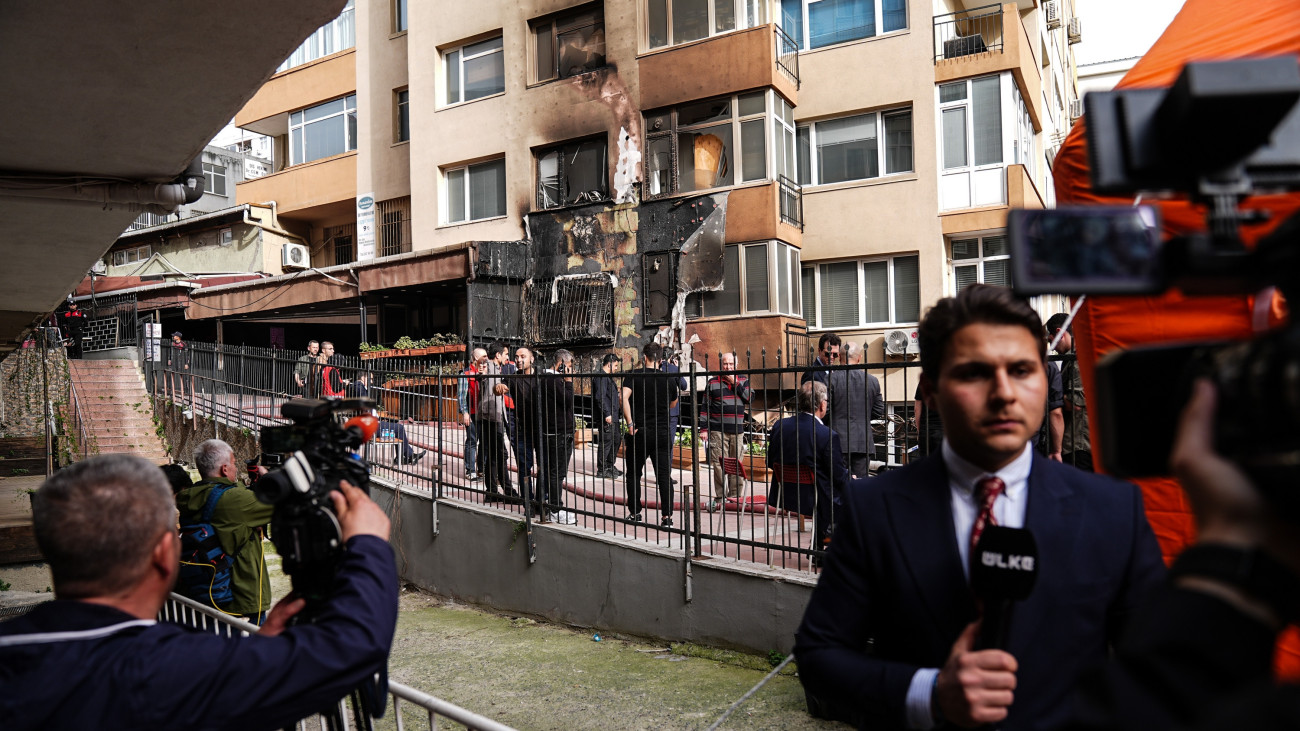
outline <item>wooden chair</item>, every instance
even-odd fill
[[[770,466],[776,472],[783,487],[791,484],[816,486],[816,473],[812,467],[805,465],[786,465],[774,463]],[[798,518],[798,532],[806,532],[806,517],[799,511]]]

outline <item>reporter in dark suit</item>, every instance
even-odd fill
[[[849,475],[843,454],[839,435],[821,421],[828,409],[827,388],[821,382],[810,381],[801,386],[796,398],[799,414],[777,421],[770,430],[768,445],[768,461],[782,467],[809,467],[815,472],[815,484],[784,483],[780,469],[775,468],[767,504],[794,511],[806,516],[815,516],[819,546],[828,539],[848,483]]]
[[[931,728],[945,723],[966,727],[992,723],[1004,730],[1056,728],[1069,717],[1069,692],[1083,669],[1100,663],[1132,610],[1165,573],[1163,565],[1136,486],[1083,472],[1035,455],[1029,443],[1043,419],[1047,387],[1041,323],[1035,311],[1005,288],[974,285],[932,307],[920,326],[923,398],[942,415],[945,431],[942,453],[872,479],[851,481],[822,574],[796,636],[795,652],[811,710],[873,728]],[[972,649],[980,615],[967,582],[972,529],[987,524],[1029,528],[1038,542],[1038,580],[1031,597],[1017,606],[1006,649]]]

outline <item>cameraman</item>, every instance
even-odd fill
[[[1201,380],[1184,412],[1170,463],[1186,492],[1199,527],[1198,540],[1173,563],[1169,582],[1154,593],[1134,618],[1110,665],[1081,685],[1082,698],[1074,729],[1138,729],[1300,728],[1300,688],[1294,685],[1274,686],[1270,667],[1277,634],[1300,613],[1300,538],[1293,520],[1281,516],[1239,468],[1214,452],[1215,388]]]
[[[142,729],[279,729],[329,706],[383,667],[395,630],[398,588],[393,552],[386,542],[390,520],[362,491],[345,483],[331,496],[347,548],[329,596],[312,623],[287,628],[287,621],[305,607],[304,600],[288,597],[277,605],[257,636],[228,638],[155,620],[177,576],[179,552],[175,507],[165,475],[145,459],[128,455],[103,455],[79,462],[52,475],[32,499],[35,536],[52,572],[56,599],[0,625],[0,715],[8,731],[56,728]]]

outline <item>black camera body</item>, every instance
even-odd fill
[[[1253,195],[1300,188],[1300,71],[1294,56],[1188,64],[1170,90],[1144,89],[1089,94],[1085,100],[1092,189],[1105,194],[1140,194],[1144,191],[1182,191],[1206,208],[1206,230],[1162,241],[1155,209],[1141,205],[1128,208],[1084,207],[1046,211],[1013,211],[1008,219],[1013,285],[1018,294],[1115,295],[1154,295],[1175,287],[1188,295],[1253,294],[1274,286],[1292,302],[1300,302],[1300,214],[1294,215],[1250,250],[1241,239],[1240,228],[1268,220],[1263,212],[1238,207]],[[1211,341],[1147,346],[1109,353],[1097,363],[1095,389],[1088,404],[1100,436],[1102,464],[1108,472],[1126,477],[1165,476],[1178,420],[1196,377],[1212,378],[1220,391],[1215,448],[1250,472],[1260,485],[1287,485],[1300,475],[1300,325],[1293,324],[1240,342]],[[1300,493],[1269,496],[1300,516]]]
[[[284,571],[291,577],[295,591],[310,602],[319,601],[327,593],[343,551],[341,531],[330,495],[343,480],[369,493],[369,465],[355,452],[368,437],[360,426],[340,426],[335,414],[340,411],[368,411],[376,406],[371,399],[296,399],[282,405],[282,415],[294,422],[289,426],[266,427],[261,430],[261,446],[264,457],[282,456],[281,466],[258,479],[252,487],[258,499],[275,507],[271,522],[271,537],[282,559]]]

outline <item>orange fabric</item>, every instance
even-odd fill
[[[1173,83],[1185,62],[1289,54],[1300,56],[1300,3],[1295,0],[1257,0],[1248,4],[1226,0],[1186,0],[1185,5],[1150,51],[1128,73],[1116,88],[1164,87]],[[1185,297],[1176,291],[1157,297],[1089,297],[1075,321],[1075,341],[1086,391],[1093,392],[1093,369],[1098,358],[1115,349],[1149,343],[1209,338],[1244,337],[1251,335],[1253,297]],[[1183,492],[1173,479],[1139,480],[1151,523],[1168,562],[1194,539],[1195,529]],[[1100,196],[1091,191],[1083,119],[1070,132],[1057,155],[1053,169],[1058,205],[1098,204],[1125,205],[1133,201]],[[1158,201],[1166,237],[1204,229],[1204,209],[1182,200]],[[1300,194],[1259,196],[1246,202],[1248,208],[1265,209],[1273,213],[1270,223],[1243,231],[1249,245],[1300,209]],[[1277,655],[1277,667],[1283,678],[1300,679],[1300,635],[1293,630],[1283,635]],[[1285,320],[1286,304],[1276,297],[1266,307],[1271,326]],[[1095,445],[1097,424],[1092,424]]]

